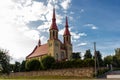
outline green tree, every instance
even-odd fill
[[[102,56],[100,52],[101,51],[96,51],[97,61],[97,63],[99,67],[104,65],[103,64]]]
[[[25,67],[26,61],[23,60],[20,67],[20,72],[25,72],[26,71]]]
[[[20,62],[18,62],[16,61],[14,65],[14,72],[20,72]]]
[[[104,57],[104,62],[105,66],[108,65],[112,64],[113,60],[113,56],[109,55],[109,56]]]
[[[40,61],[36,59],[33,59],[29,61],[26,63],[26,69],[29,71],[37,71],[41,69],[42,68],[41,65]]]
[[[120,67],[120,61],[116,55],[114,56],[113,57],[113,63],[112,63],[114,67]]]
[[[53,63],[55,63],[55,59],[54,58],[50,56],[47,56],[45,57],[41,60],[43,65],[44,69],[50,69],[51,68]]]
[[[75,52],[77,53],[72,53],[72,58],[75,59],[81,59],[80,52]]]
[[[5,49],[0,49],[0,63],[2,67],[2,73],[6,73],[9,74],[10,72],[10,62],[9,64],[10,60],[10,56],[8,55],[8,51],[4,50]]]
[[[86,50],[84,57],[84,59],[88,59],[93,57],[92,56],[90,49]]]

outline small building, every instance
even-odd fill
[[[52,23],[49,30],[49,39],[48,39],[46,44],[42,44],[41,46],[41,43],[40,38],[38,42],[38,43],[34,49],[26,58],[27,60],[31,59],[35,59],[33,58],[41,60],[41,58],[47,55],[54,57],[56,61],[70,60],[72,57],[72,48],[71,37],[68,27],[69,29],[68,20],[66,16],[65,29],[63,35],[63,42],[59,40],[58,35],[59,30],[57,26],[56,21],[55,9],[53,9],[53,12]]]

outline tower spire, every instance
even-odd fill
[[[55,12],[55,8],[53,8],[53,12],[52,23],[50,29],[51,31],[51,29],[58,30],[56,23],[56,17]]]
[[[68,28],[68,20],[66,15],[66,22],[65,27]]]
[[[70,35],[69,28],[68,30],[69,25],[68,27],[68,20],[66,15],[66,19],[65,28],[64,35]]]
[[[40,38],[38,41],[38,46],[42,45],[41,44]]]

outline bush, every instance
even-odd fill
[[[36,59],[33,59],[29,61],[26,63],[26,69],[29,71],[36,71],[42,69],[42,67],[40,61]]]
[[[50,68],[54,69],[58,69],[69,68],[76,68],[89,67],[93,67],[94,65],[94,60],[92,59],[88,59],[82,60],[78,59],[78,60],[67,61],[57,62],[51,65],[53,66]]]
[[[93,67],[94,65],[94,60],[90,58],[86,59],[82,62],[84,63],[83,66],[86,67]]]
[[[47,56],[45,57],[41,60],[43,65],[44,69],[50,69],[55,62],[55,59],[54,58],[50,56]]]
[[[98,69],[97,76],[98,76],[102,75],[110,70],[108,69],[100,69],[99,71]]]

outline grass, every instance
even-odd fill
[[[55,79],[55,80],[58,79],[72,79],[70,80],[77,79],[86,79],[86,77],[80,78],[82,77],[72,76],[21,76],[11,77],[3,76],[5,77],[0,77],[1,80],[4,79],[37,79],[41,80],[41,79],[43,80],[48,79],[48,80],[52,79],[50,80]],[[87,79],[88,79],[88,78],[87,77]],[[90,79],[90,78],[89,77],[89,79]]]

